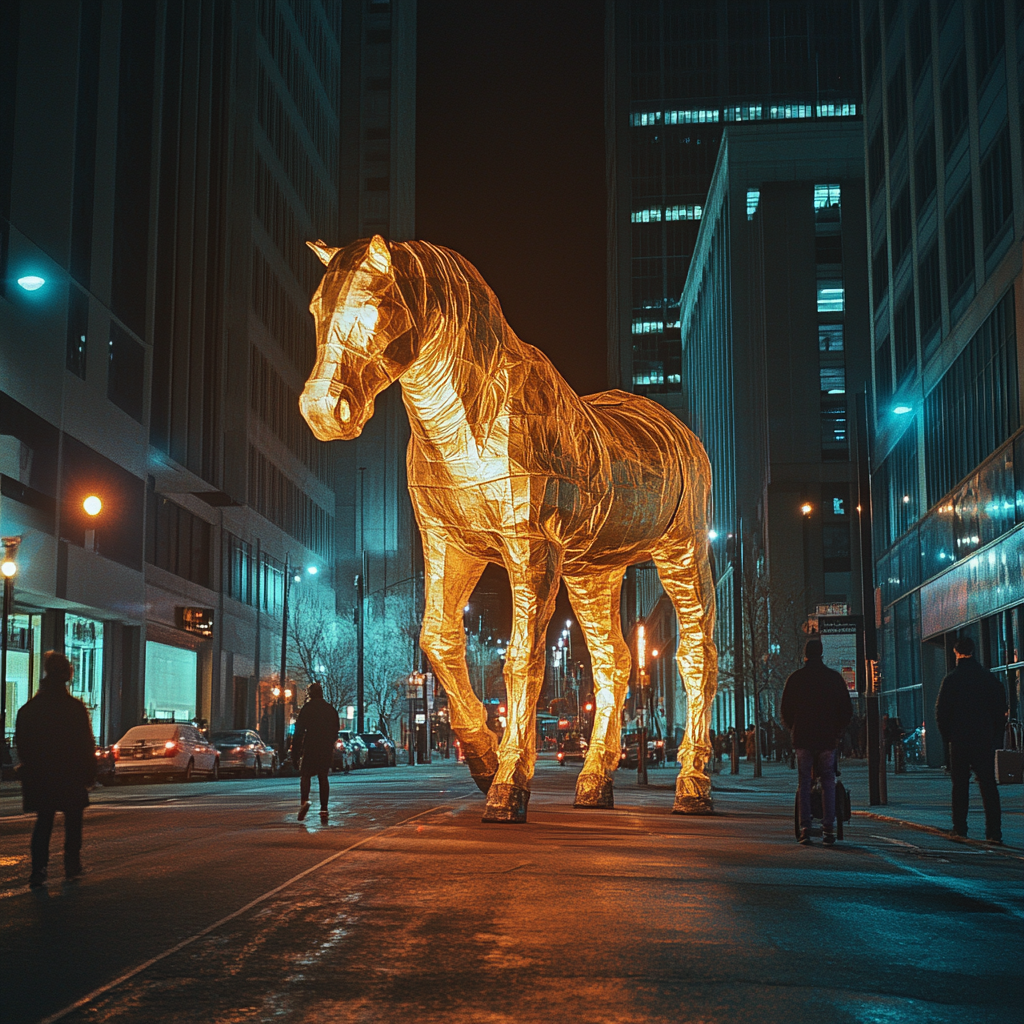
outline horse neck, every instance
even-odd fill
[[[490,426],[506,404],[510,349],[521,344],[501,318],[501,336],[489,332],[482,337],[472,335],[469,327],[478,321],[469,316],[459,322],[442,319],[421,342],[418,356],[401,377],[403,399],[410,417],[413,433],[442,447],[468,444],[470,435],[478,440],[490,433]]]

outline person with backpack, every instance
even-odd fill
[[[833,846],[836,840],[835,823],[836,749],[852,716],[852,706],[847,687],[841,675],[822,662],[823,648],[820,638],[813,636],[805,645],[805,666],[788,676],[783,692],[780,711],[784,724],[790,729],[799,775],[798,787],[800,832],[798,841],[803,845],[810,845],[812,773],[820,779],[822,792],[822,840],[824,845]]]

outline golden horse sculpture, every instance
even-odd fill
[[[319,440],[356,438],[373,413],[375,396],[398,380],[411,426],[407,463],[412,503],[422,537],[425,572],[425,608],[420,641],[448,695],[451,721],[474,779],[487,796],[483,821],[524,822],[536,757],[535,711],[543,683],[546,653],[545,633],[563,580],[591,655],[596,714],[591,741],[577,784],[574,807],[613,807],[612,775],[619,763],[621,717],[632,661],[620,627],[620,589],[628,565],[652,559],[679,618],[677,662],[687,696],[687,725],[680,749],[674,812],[709,813],[713,810],[708,774],[710,710],[716,687],[715,596],[708,551],[711,469],[701,443],[680,421],[652,400],[618,391],[578,398],[544,354],[519,339],[505,321],[497,297],[466,258],[422,241],[396,243],[374,236],[339,249],[308,242],[328,269],[310,305],[317,331],[317,360],[299,401],[302,414]],[[509,721],[500,745],[486,724],[486,710],[472,690],[466,663],[463,609],[488,562],[506,567],[513,595],[513,626],[504,667]]]

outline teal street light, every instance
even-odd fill
[[[30,274],[17,279],[17,282],[25,291],[32,292],[39,290],[46,282],[43,277],[36,275]]]

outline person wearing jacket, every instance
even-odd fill
[[[321,685],[314,682],[307,688],[308,699],[298,714],[291,744],[291,759],[300,773],[300,808],[297,820],[304,820],[310,808],[309,798],[312,776],[316,775],[318,780],[321,822],[326,823],[328,819],[329,775],[332,766],[334,748],[340,728],[340,720],[336,709],[324,699]]]
[[[824,665],[822,643],[818,637],[812,637],[805,645],[805,666],[790,675],[785,684],[781,704],[781,715],[784,723],[790,730],[799,773],[798,785],[800,834],[799,843],[810,846],[812,769],[821,782],[823,845],[832,846],[835,842],[835,751],[852,715],[852,705],[846,685],[840,674]]]
[[[88,790],[95,784],[96,770],[95,744],[88,711],[83,703],[68,692],[67,685],[73,674],[72,664],[61,652],[47,651],[43,658],[44,673],[37,693],[19,710],[16,721],[15,743],[20,764],[18,771],[21,780],[24,813],[36,812],[37,816],[31,839],[31,873],[29,883],[34,889],[47,881],[50,841],[56,811],[62,811],[64,818],[64,870],[66,879],[74,880],[82,874],[81,852],[84,808],[89,804]]]
[[[967,835],[970,775],[973,770],[978,783],[985,813],[987,841],[998,844],[1002,841],[1000,800],[994,776],[995,750],[1001,742],[1006,722],[1007,705],[1003,686],[974,658],[975,646],[971,637],[961,637],[954,644],[956,667],[941,681],[935,711],[938,728],[949,750],[948,765],[952,781],[952,835],[962,837]]]

